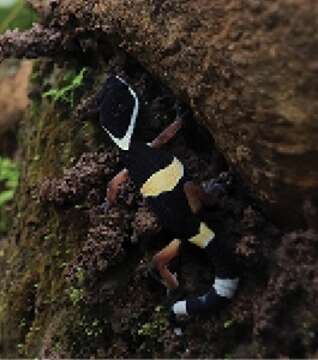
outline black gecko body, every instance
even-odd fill
[[[178,237],[185,239],[195,235],[200,224],[199,220],[193,216],[184,192],[183,187],[185,183],[189,178],[185,171],[183,166],[179,160],[172,155],[163,151],[153,148],[141,142],[134,142],[128,152],[121,152],[121,159],[123,163],[128,170],[131,178],[140,191],[142,195],[146,198],[147,202],[158,218],[162,226],[171,231]],[[164,179],[169,178],[168,183],[168,190]]]
[[[205,251],[210,258],[214,260],[215,270],[215,281],[209,292],[203,296],[178,302],[172,308],[175,314],[197,314],[215,309],[219,310],[221,305],[227,302],[233,295],[236,289],[238,281],[234,264],[224,251],[213,231],[191,210],[184,188],[185,183],[191,180],[181,162],[173,155],[152,147],[132,137],[139,108],[139,103],[137,95],[127,83],[118,77],[110,77],[103,88],[104,95],[102,99],[100,123],[103,128],[120,150],[121,160],[128,171],[130,177],[145,198],[163,226],[175,235],[176,239],[187,241]]]

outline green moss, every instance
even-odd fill
[[[73,323],[74,311],[80,304],[82,293],[80,285],[85,275],[78,271],[78,286],[69,292],[70,286],[66,281],[63,273],[65,268],[76,255],[85,236],[87,229],[83,218],[79,218],[77,209],[69,209],[67,215],[51,206],[43,205],[38,201],[40,187],[45,178],[61,176],[65,168],[69,166],[85,151],[95,149],[90,127],[72,121],[70,113],[64,110],[60,111],[53,105],[36,97],[31,105],[30,110],[23,121],[19,136],[19,140],[24,159],[21,168],[21,181],[17,191],[19,200],[16,205],[15,225],[17,246],[8,245],[5,249],[5,255],[0,258],[0,267],[7,275],[0,279],[0,331],[0,344],[5,344],[5,348],[1,350],[1,357],[37,357],[43,341],[43,336],[52,322],[52,314],[57,314],[62,309],[67,309],[68,318],[64,317],[63,321],[65,329],[74,328],[73,334],[77,334],[79,327],[88,343],[95,318],[87,317],[88,324],[83,331],[78,323]],[[67,83],[72,84],[64,94],[72,98],[76,89],[84,84],[84,69],[77,75],[65,78],[63,74],[77,74],[74,69],[60,69],[50,66],[45,67],[46,74],[41,73],[43,68],[40,63],[36,61],[32,78],[33,87],[44,82],[40,79],[50,79],[60,90]]]
[[[8,217],[9,217],[8,213],[5,210],[5,205],[12,201],[16,191],[18,185],[19,177],[19,169],[17,163],[7,158],[2,158],[0,155],[0,234],[6,232],[8,228],[9,221]]]
[[[23,344],[26,334],[28,333],[34,319],[35,314],[34,309],[35,289],[34,285],[37,281],[37,277],[35,273],[31,271],[20,272],[13,264],[19,278],[19,279],[13,283],[9,282],[6,287],[6,292],[1,294],[0,300],[3,310],[0,315],[0,319],[4,332],[2,335],[3,339],[2,340],[9,352],[16,351],[20,354],[23,350],[21,346],[17,347],[16,344]]]
[[[35,61],[31,78],[31,86],[36,89],[42,89],[48,83],[55,92],[46,97],[35,95],[21,126],[19,141],[24,160],[21,164],[21,181],[18,186],[15,223],[13,237],[17,244],[8,244],[0,258],[0,268],[7,275],[0,279],[0,345],[6,344],[5,349],[0,350],[0,357],[38,357],[42,348],[47,346],[71,357],[88,357],[98,348],[98,344],[105,344],[105,339],[112,340],[108,334],[110,326],[108,321],[110,309],[105,306],[89,305],[85,285],[85,273],[79,268],[76,273],[76,281],[69,284],[65,275],[87,236],[86,211],[80,207],[63,209],[39,202],[39,192],[41,185],[46,178],[62,176],[65,169],[73,165],[84,151],[96,151],[102,140],[96,136],[94,123],[80,123],[72,118],[71,108],[85,90],[87,85],[86,69],[60,68],[52,64]]]
[[[18,184],[19,176],[19,170],[17,164],[11,160],[7,158],[2,158],[0,155],[0,185],[2,182],[4,188],[0,193],[0,208],[4,206],[8,201],[12,200]]]
[[[233,319],[228,319],[230,320],[225,321],[223,325],[224,329],[225,329],[229,328],[233,325],[234,321]]]
[[[78,288],[71,286],[67,291],[69,298],[73,305],[74,306],[75,306],[81,302],[82,301],[83,301],[85,295],[84,290],[85,289],[79,288]]]
[[[152,321],[144,323],[138,330],[138,335],[141,336],[148,337],[154,339],[158,339],[162,334],[167,327],[168,323],[167,319],[167,315],[163,308],[159,306],[155,309],[155,313],[154,318]]]

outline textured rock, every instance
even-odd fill
[[[34,358],[218,358],[310,358],[317,354],[317,271],[315,266],[317,255],[317,221],[317,209],[312,201],[307,199],[304,214],[313,230],[289,232],[283,236],[263,216],[235,173],[222,174],[222,180],[229,184],[226,195],[215,207],[206,210],[202,216],[215,231],[221,241],[236,249],[242,271],[242,285],[232,305],[220,315],[194,319],[186,325],[187,353],[169,326],[164,308],[166,292],[147,277],[147,265],[155,252],[170,240],[169,234],[158,231],[157,223],[144,206],[131,183],[127,183],[119,197],[118,204],[105,212],[103,205],[107,183],[121,167],[116,151],[108,145],[94,117],[86,122],[78,121],[83,112],[90,112],[90,92],[99,88],[105,74],[114,69],[130,81],[140,96],[144,107],[139,130],[147,142],[175,117],[171,92],[156,81],[139,65],[128,56],[124,62],[121,54],[102,66],[90,67],[81,87],[75,91],[75,109],[62,102],[54,103],[40,95],[50,87],[59,89],[65,85],[65,74],[76,74],[83,67],[81,62],[74,70],[69,63],[61,68],[48,61],[36,61],[31,79],[32,102],[20,132],[22,181],[17,195],[15,220],[10,239],[0,259],[1,273],[5,274],[0,280],[0,358]],[[194,123],[192,129],[182,129],[175,141],[164,147],[180,158],[191,175],[199,182],[217,176],[220,167],[216,149],[204,143],[205,134]],[[179,263],[175,265],[182,285],[189,296],[203,294],[211,285],[213,270],[211,264],[193,249],[185,246]],[[201,152],[192,150],[194,142]]]
[[[239,168],[243,176],[260,198],[270,204],[278,220],[290,220],[295,218],[305,196],[312,197],[317,191],[318,183],[317,140],[318,130],[317,126],[318,44],[318,3],[310,0],[300,1],[196,1],[161,2],[151,1],[121,2],[115,1],[100,2],[95,12],[103,16],[103,23],[112,25],[114,31],[122,36],[122,46],[136,57],[186,99],[192,106],[197,115],[208,127],[220,148],[230,162]]]
[[[317,2],[310,0],[285,0],[261,2],[257,0],[179,1],[157,1],[153,0],[123,1],[114,0],[93,2],[62,0],[51,2],[51,10],[46,9],[44,21],[49,36],[45,40],[49,47],[36,50],[39,55],[51,55],[55,46],[69,50],[75,45],[85,51],[98,48],[98,40],[104,39],[122,47],[136,58],[149,70],[168,85],[192,107],[198,120],[206,124],[217,144],[230,162],[239,169],[243,177],[261,200],[268,204],[274,217],[282,223],[302,224],[300,213],[304,199],[314,197],[318,187],[317,134],[316,116],[317,112],[318,61]],[[35,44],[28,37],[29,45],[25,41],[23,53],[8,48],[8,34],[1,39],[2,57],[9,54],[34,56],[34,44],[39,45],[38,31]],[[63,37],[62,47],[58,45]]]

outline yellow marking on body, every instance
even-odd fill
[[[178,159],[174,157],[173,161],[166,168],[162,169],[151,175],[151,176],[142,186],[140,190],[142,195],[146,197],[150,196],[155,197],[159,195],[164,192],[172,191],[176,187],[180,180],[184,175],[184,168],[182,164]]]
[[[204,248],[214,239],[215,235],[215,234],[205,223],[201,222],[200,224],[200,228],[198,234],[189,239],[189,242],[193,243],[195,245],[199,246],[200,248]]]

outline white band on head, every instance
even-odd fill
[[[185,300],[183,301],[179,301],[174,304],[172,308],[173,312],[177,315],[188,315],[187,311],[186,310],[186,302]]]
[[[103,126],[102,126],[104,130],[105,130],[112,140],[120,149],[128,151],[127,150],[129,149],[132,135],[135,127],[135,125],[139,110],[139,101],[137,96],[133,89],[122,79],[118,76],[116,76],[116,78],[126,85],[128,86],[129,91],[133,97],[135,101],[135,105],[132,113],[129,126],[123,138],[118,138],[111,134],[109,130]]]
[[[238,286],[239,280],[239,278],[231,279],[225,279],[215,278],[215,281],[213,286],[216,292],[219,296],[227,297],[228,298],[232,298]]]

